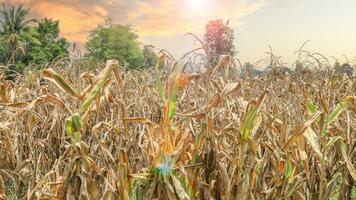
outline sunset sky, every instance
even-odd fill
[[[151,44],[169,50],[173,55],[178,56],[193,48],[194,44],[192,39],[183,35],[188,32],[195,33],[201,37],[204,32],[204,26],[210,20],[220,18],[224,20],[230,19],[230,25],[234,29],[236,38],[235,45],[238,51],[237,57],[244,62],[248,61],[255,62],[266,56],[269,44],[272,46],[274,53],[285,58],[285,62],[290,62],[295,58],[294,53],[307,39],[312,41],[305,47],[312,52],[318,52],[328,56],[334,56],[343,60],[343,53],[351,59],[356,55],[356,0],[228,0],[88,0],[9,0],[4,1],[11,4],[23,4],[31,9],[31,13],[38,18],[48,17],[59,20],[62,34],[72,42],[84,44],[89,31],[105,21],[109,16],[115,23],[132,25],[140,37],[140,41],[145,44]]]

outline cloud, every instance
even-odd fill
[[[171,0],[156,0],[150,1],[136,0],[136,8],[130,12],[128,16],[130,21],[134,24],[140,34],[146,36],[158,35],[159,36],[170,36],[178,33],[181,34],[188,32],[198,33],[202,32],[207,21],[215,19],[222,19],[226,20],[229,19],[235,26],[241,24],[241,19],[246,16],[255,12],[261,8],[267,3],[263,0],[257,0],[253,1],[247,0],[223,0],[219,1],[207,0],[183,0],[179,1]]]
[[[15,3],[22,4],[30,9],[31,14],[38,18],[51,18],[60,21],[61,34],[73,42],[85,42],[87,38],[87,34],[99,24],[102,24],[109,15],[107,9],[103,6],[92,1],[92,3],[87,3],[87,1],[80,1],[76,0],[68,1],[61,0],[57,1],[39,0],[15,0]]]
[[[109,0],[105,1],[99,0],[11,0],[11,3],[22,4],[31,9],[31,13],[39,18],[52,18],[60,21],[61,34],[73,42],[78,42],[82,43],[86,41],[88,33],[98,25],[104,23],[106,18],[111,17],[115,23],[126,24],[131,24],[140,36],[144,37],[155,36],[163,37],[166,36],[171,36],[188,32],[201,33],[204,29],[204,25],[210,20],[219,18],[224,19],[230,19],[231,24],[235,25],[241,24],[241,19],[246,16],[257,11],[265,5],[265,0],[223,0],[219,1],[211,0],[146,0]],[[202,2],[199,4],[195,4],[191,2]]]

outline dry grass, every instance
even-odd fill
[[[40,73],[33,72],[21,78],[13,86],[1,79],[0,132],[0,199],[227,199],[355,199],[356,127],[356,85],[354,77],[348,78],[331,70],[323,72],[306,67],[311,63],[325,69],[325,63],[310,61],[298,62],[303,69],[292,75],[286,75],[278,66],[278,62],[271,57],[270,67],[273,72],[253,79],[246,74],[242,79],[229,72],[229,58],[223,57],[217,67],[199,75],[184,74],[184,65],[180,62],[174,66],[168,75],[161,72],[160,67],[167,57],[162,56],[155,70],[121,72],[118,64],[110,60],[101,72],[78,73],[77,68],[62,70],[55,66]]]

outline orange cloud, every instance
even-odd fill
[[[128,14],[129,20],[135,24],[135,26],[140,34],[145,36],[156,35],[167,36],[189,32],[193,32],[198,33],[202,32],[207,21],[214,19],[230,19],[234,25],[241,24],[241,19],[246,16],[255,12],[266,4],[265,0],[258,0],[254,1],[244,0],[223,0],[219,1],[207,0],[183,0],[179,1],[171,0],[164,0],[142,1],[136,1],[137,7]],[[199,1],[200,5],[195,3],[193,1]]]
[[[58,1],[36,0],[17,0],[17,4],[22,4],[31,9],[31,13],[37,17],[42,18],[51,18],[60,21],[61,34],[67,38],[71,41],[80,42],[86,42],[88,32],[104,22],[109,13],[108,13],[106,9],[98,4],[85,4],[85,1],[80,1],[76,0],[70,1]]]
[[[22,4],[31,9],[31,13],[40,18],[52,18],[60,21],[61,33],[71,41],[84,43],[90,30],[94,29],[99,24],[104,23],[105,19],[109,17],[113,19],[115,23],[126,24],[131,24],[137,30],[139,35],[144,37],[149,36],[171,36],[188,32],[201,33],[204,29],[204,25],[210,20],[219,18],[224,19],[230,19],[232,25],[236,25],[241,24],[241,18],[255,12],[263,6],[266,0],[183,0],[109,0],[107,1],[95,0],[11,0],[11,3]],[[200,2],[200,4],[194,4],[194,2]]]

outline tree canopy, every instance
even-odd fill
[[[7,52],[2,52],[2,58],[3,58],[2,62],[7,65],[11,65],[15,64],[17,54],[24,54],[25,52],[26,41],[40,45],[40,41],[38,39],[38,34],[29,26],[36,21],[33,19],[26,19],[30,9],[24,9],[22,5],[18,6],[14,6],[8,7],[4,4],[2,4],[2,8],[0,11],[1,18],[0,21],[0,33],[2,45],[6,47],[3,49]]]
[[[32,63],[38,65],[39,67],[43,67],[43,65],[48,63],[59,57],[68,55],[68,50],[69,45],[66,39],[60,36],[59,21],[55,21],[51,19],[46,18],[39,21],[35,28],[39,36],[38,38],[41,44],[42,45],[31,44],[28,46],[26,59],[27,63]]]
[[[7,66],[9,72],[13,71],[22,72],[27,65],[34,64],[36,67],[41,68],[59,56],[67,55],[68,42],[64,38],[60,36],[59,25],[59,21],[54,21],[50,19],[43,19],[38,21],[34,19],[28,18],[29,13],[29,9],[25,9],[22,5],[18,6],[8,6],[3,3],[0,12],[0,63]]]
[[[222,20],[218,19],[219,20],[208,21],[210,22],[206,25],[205,30],[204,41],[207,47],[209,52],[208,53],[213,56],[225,55],[229,55],[233,57],[235,54],[235,48],[233,43],[234,41],[234,33],[232,29],[228,26],[228,22],[224,24]]]
[[[141,66],[143,59],[143,54],[140,48],[140,44],[138,41],[138,36],[134,32],[130,26],[126,26],[114,24],[109,22],[104,25],[99,26],[90,32],[89,39],[85,46],[87,51],[86,56],[92,57],[98,61],[104,61],[110,59],[114,59],[118,60],[122,64],[127,64],[129,69],[133,69]]]

